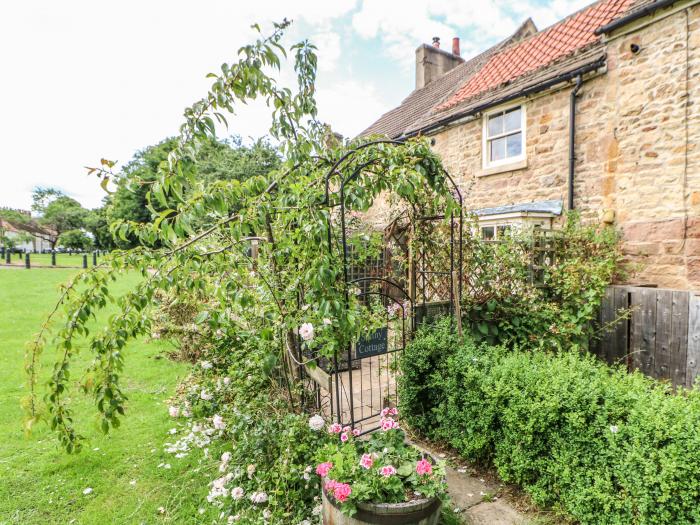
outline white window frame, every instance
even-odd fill
[[[494,108],[482,114],[482,163],[483,169],[487,169],[502,166],[507,166],[512,164],[521,163],[526,160],[527,156],[526,143],[527,145],[526,120],[526,106],[523,101],[518,103]],[[507,111],[519,107],[521,111],[521,124],[520,131],[522,135],[521,154],[515,157],[508,157],[498,161],[490,161],[489,148],[489,141],[495,139],[512,134],[514,132],[500,134],[492,137],[488,137],[488,125],[489,117],[499,113],[503,113]]]

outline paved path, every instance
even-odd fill
[[[472,475],[469,468],[456,465],[448,465],[446,469],[448,486],[448,490],[453,508],[457,511],[466,525],[530,525],[536,517],[527,515],[517,509],[504,489],[503,485]],[[443,454],[435,453],[421,444],[416,444],[437,458],[451,460]],[[555,521],[535,521],[539,523],[549,523],[553,525]]]

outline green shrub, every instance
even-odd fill
[[[475,345],[467,342],[447,351],[437,373],[417,368],[418,355],[403,360],[402,391],[414,393],[410,404],[401,407],[410,422],[419,421],[425,426],[418,428],[429,437],[445,440],[469,460],[493,464],[503,480],[521,485],[539,505],[555,507],[584,524],[688,524],[700,521],[700,389],[674,395],[668,388],[642,376],[611,368],[592,357],[574,352],[562,352],[555,355],[541,351],[527,352]],[[435,362],[440,361],[428,344],[438,336],[420,334],[406,353],[422,350]],[[427,390],[431,417],[424,418],[426,402],[417,396]],[[441,332],[438,341],[445,342],[449,337]],[[418,414],[409,414],[418,407]]]
[[[402,373],[399,378],[399,396],[404,413],[402,417],[412,428],[431,438],[437,437],[433,432],[437,427],[437,413],[435,409],[443,403],[444,391],[442,387],[447,359],[459,345],[459,341],[451,327],[449,318],[444,318],[429,326],[423,326],[418,332],[415,338],[402,353],[401,366]]]

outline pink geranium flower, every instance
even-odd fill
[[[331,462],[326,462],[319,464],[316,468],[316,473],[321,477],[326,477],[331,469],[332,469],[333,465]]]
[[[352,435],[356,437],[358,437],[360,434],[360,429],[356,428],[352,430]]]
[[[372,466],[374,462],[374,460],[371,454],[363,454],[360,461],[360,465],[364,468],[369,470]]]
[[[386,432],[390,430],[399,428],[399,424],[393,418],[389,417],[385,417],[381,419],[381,430]]]
[[[392,465],[388,465],[380,468],[379,471],[380,474],[385,477],[390,477],[396,474],[396,469]]]
[[[429,461],[425,459],[421,459],[421,460],[417,462],[416,469],[416,473],[419,475],[432,475],[432,466]]]
[[[342,430],[342,426],[338,423],[332,423],[334,424],[330,425],[328,429],[329,433],[334,433],[336,434],[341,432]]]
[[[327,479],[324,484],[324,488],[325,488],[327,492],[333,493],[338,482],[332,479]]]
[[[335,483],[334,494],[336,500],[341,503],[345,502],[352,492],[352,490],[349,484],[341,483]]]
[[[344,443],[348,441],[349,437],[347,433],[348,432],[343,432],[340,436],[340,441]]]
[[[381,417],[384,418],[398,415],[398,409],[395,407],[391,407],[387,408],[384,408],[381,412]]]

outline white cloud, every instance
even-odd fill
[[[546,5],[542,5],[534,0],[482,0],[475,2],[460,0],[427,0],[423,2],[407,2],[400,0],[363,0],[361,7],[353,16],[353,27],[359,36],[368,39],[378,37],[382,42],[386,55],[398,61],[408,70],[413,65],[415,48],[422,43],[430,43],[434,36],[441,37],[443,48],[449,48],[452,37],[460,36],[462,55],[466,57],[476,54],[495,42],[508,36],[530,16],[539,28],[543,28],[589,4],[592,0],[553,0]]]
[[[323,32],[314,34],[310,39],[313,44],[317,46],[318,64],[318,68],[320,72],[330,72],[336,70],[342,52],[340,34],[330,31]]]
[[[387,110],[375,86],[361,83],[352,79],[331,83],[318,92],[319,120],[332,124],[333,130],[340,133],[347,138],[352,138],[368,127],[380,115]]]

